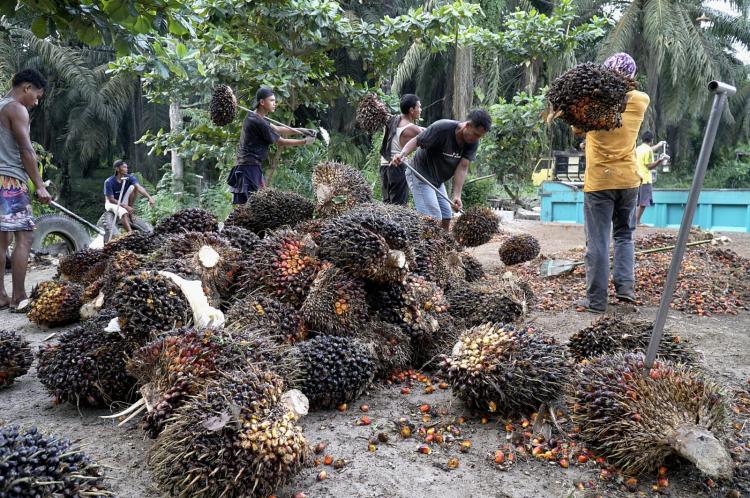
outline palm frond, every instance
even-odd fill
[[[417,43],[413,43],[406,52],[401,62],[397,67],[391,87],[391,92],[395,94],[400,94],[402,89],[407,82],[414,77],[419,67],[429,55],[429,51],[424,46]]]

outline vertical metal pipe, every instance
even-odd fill
[[[692,222],[702,187],[708,162],[710,158],[718,127],[727,98],[736,92],[735,88],[724,83],[714,81],[708,84],[708,90],[715,94],[701,149],[696,166],[693,181],[683,215],[677,240],[659,307],[647,352],[645,364],[646,369],[650,369],[653,365],[663,333],[664,327],[683,258]]]

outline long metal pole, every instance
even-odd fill
[[[649,370],[653,365],[663,333],[665,323],[674,292],[676,281],[678,277],[695,211],[716,136],[722,113],[728,97],[736,93],[736,87],[716,81],[709,83],[708,88],[714,95],[712,106],[700,152],[696,165],[693,181],[683,215],[678,236],[657,315],[647,352],[645,366]]]
[[[101,235],[105,234],[104,230],[91,223],[75,213],[71,211],[54,201],[50,201],[50,205],[54,207],[75,219],[80,222],[86,225]]]

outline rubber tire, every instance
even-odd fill
[[[40,254],[46,253],[42,245],[45,238],[49,235],[53,234],[58,235],[66,240],[73,252],[81,250],[88,247],[91,241],[91,237],[82,225],[77,221],[67,216],[58,214],[46,214],[35,219],[35,229],[33,233],[32,252]]]

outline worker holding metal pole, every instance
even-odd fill
[[[657,315],[647,353],[645,365],[647,369],[651,368],[655,359],[674,292],[676,282],[684,255],[694,214],[695,213],[707,166],[712,150],[720,120],[728,97],[736,93],[735,87],[716,81],[709,83],[708,88],[714,95],[713,102],[702,145],[695,169],[693,180],[683,215],[678,236]]]
[[[412,194],[417,211],[440,221],[445,230],[449,229],[452,216],[452,209],[461,210],[462,206],[461,194],[470,163],[475,158],[479,141],[491,127],[491,118],[485,110],[472,110],[464,122],[449,120],[439,120],[428,127],[418,135],[405,144],[401,152],[392,158],[391,164],[398,165],[413,152],[417,150],[412,166],[406,169],[406,179]],[[454,179],[452,198],[449,202],[444,182]]]

